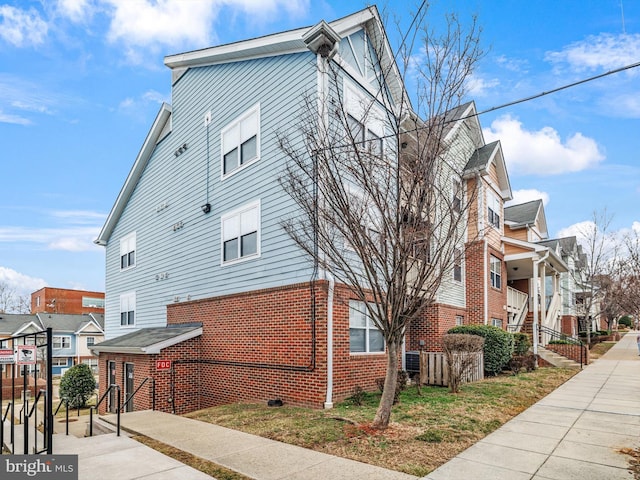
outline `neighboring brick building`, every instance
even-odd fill
[[[104,314],[105,292],[98,292],[48,287],[45,287],[31,294],[31,313],[84,314]]]

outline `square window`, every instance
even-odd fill
[[[385,349],[384,337],[382,333],[375,325],[369,316],[365,302],[349,300],[349,325],[350,353],[382,353]]]

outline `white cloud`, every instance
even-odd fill
[[[149,0],[142,0],[133,2],[129,0],[107,0],[107,4],[111,7],[112,17],[108,37],[111,42],[121,42],[130,47],[143,47],[159,45],[172,46],[189,44],[204,46],[213,34],[211,30],[217,11],[214,0],[183,1],[177,0],[168,0],[153,2]]]
[[[92,242],[98,236],[105,218],[104,214],[88,211],[73,210],[69,211],[54,211],[49,214],[56,226],[42,228],[18,226],[0,226],[0,242],[9,243],[18,243],[23,244],[27,243],[39,245],[50,250],[59,250],[76,252],[94,250],[98,247]]]
[[[29,276],[18,272],[9,268],[0,266],[0,282],[4,283],[18,295],[24,296],[29,295],[33,292],[47,286],[47,282],[43,279]]]
[[[102,0],[111,19],[107,37],[110,42],[123,44],[127,60],[132,63],[140,64],[146,60],[145,50],[156,52],[162,47],[171,51],[181,48],[202,48],[208,46],[215,41],[214,23],[221,19],[221,13],[224,8],[232,10],[228,18],[224,17],[222,21],[229,22],[239,10],[246,15],[245,23],[260,24],[277,18],[279,12],[283,10],[291,16],[300,16],[308,11],[309,0],[140,0],[136,1],[124,0]]]
[[[29,125],[32,123],[29,119],[16,115],[4,113],[1,109],[0,111],[0,123],[5,123],[23,125]]]
[[[479,76],[480,75],[473,74],[466,79],[465,85],[468,95],[475,98],[480,97],[486,96],[489,94],[489,90],[494,88],[500,85],[500,81],[497,79],[485,79]]]
[[[584,40],[572,43],[557,52],[547,52],[545,56],[546,60],[558,65],[566,64],[572,69],[579,72],[587,70],[606,69],[613,69],[635,63],[640,59],[640,34],[624,34],[614,35],[606,33],[589,36]]]
[[[517,175],[535,174],[540,175],[550,175],[581,171],[595,166],[602,161],[605,157],[594,140],[578,132],[569,137],[563,142],[556,130],[551,127],[544,127],[537,131],[529,131],[525,129],[520,121],[507,114],[493,121],[490,127],[482,130],[488,143],[499,139],[502,144],[509,171]]]
[[[67,18],[75,23],[81,23],[85,22],[92,17],[94,10],[93,5],[87,0],[58,0],[57,6],[57,10],[60,15]]]
[[[35,46],[42,44],[47,36],[49,25],[41,18],[39,13],[33,7],[27,11],[7,5],[0,5],[0,38],[16,47]]]
[[[143,113],[148,105],[153,104],[160,104],[164,102],[170,102],[168,97],[154,90],[149,90],[137,98],[128,97],[121,101],[118,107],[118,111],[127,115],[146,121],[146,117]]]
[[[496,63],[500,66],[505,69],[513,72],[524,73],[524,74],[528,73],[529,64],[527,60],[506,57],[505,55],[501,55],[496,58]]]
[[[530,201],[537,200],[541,199],[545,207],[548,204],[550,199],[548,192],[543,192],[536,189],[522,189],[512,191],[513,199],[505,204],[505,206],[522,204]]]

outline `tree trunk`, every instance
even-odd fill
[[[385,377],[384,388],[376,414],[373,423],[373,428],[386,429],[390,421],[391,414],[394,401],[398,375],[398,345],[394,344],[387,344],[387,368]]]

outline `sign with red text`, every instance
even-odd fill
[[[166,371],[171,369],[171,360],[156,360],[156,370],[159,371]]]
[[[4,365],[5,364],[15,364],[16,359],[15,357],[15,353],[13,349],[6,349],[2,348],[4,349],[0,349],[0,364]]]
[[[36,345],[17,345],[17,361],[18,365],[34,365],[36,362]]]

